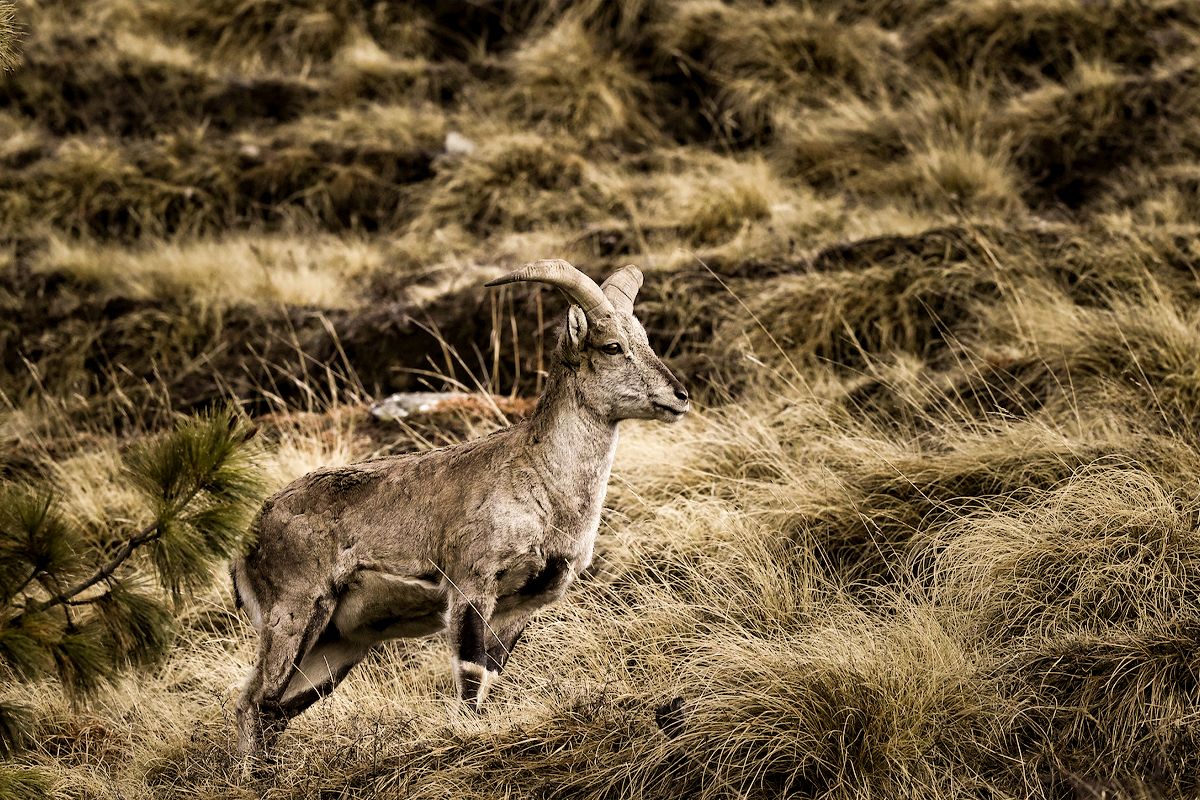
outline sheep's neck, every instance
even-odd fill
[[[578,379],[575,374],[564,371],[551,373],[545,393],[540,400],[530,420],[530,445],[536,453],[539,470],[550,485],[563,487],[570,492],[596,492],[602,499],[615,452],[618,433],[617,424],[584,404],[575,384]]]

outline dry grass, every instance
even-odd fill
[[[514,56],[513,81],[507,100],[514,116],[547,123],[589,144],[617,139],[624,141],[653,141],[662,137],[653,121],[643,111],[649,104],[651,87],[627,65],[619,52],[605,52],[594,35],[585,28],[585,21],[579,14],[567,14],[550,30],[518,51]]]
[[[731,142],[761,142],[771,137],[775,114],[834,104],[847,98],[870,97],[884,92],[886,68],[898,66],[890,61],[895,47],[885,33],[867,20],[848,25],[831,14],[800,6],[751,4],[737,9],[717,2],[679,3],[674,16],[660,26],[658,47],[676,63],[676,68],[694,84],[698,97],[692,110],[699,115],[715,134]]]
[[[536,226],[575,227],[603,217],[604,202],[588,164],[568,143],[528,134],[495,137],[482,146],[478,154],[446,165],[435,178],[428,204],[415,226],[432,231],[451,225],[459,225],[480,238],[485,238],[497,231],[527,232]]]
[[[1087,636],[1168,625],[1198,586],[1186,550],[1195,514],[1184,495],[1200,468],[1193,450],[1177,442],[1147,443],[1140,464],[1100,456],[1101,442],[1081,449],[1067,437],[1025,422],[961,440],[941,439],[956,450],[941,457],[824,416],[817,396],[795,409],[792,390],[776,382],[777,397],[747,393],[745,406],[699,414],[679,428],[627,427],[600,549],[603,570],[534,624],[484,721],[461,719],[445,699],[451,690],[442,642],[400,643],[366,665],[332,697],[294,724],[277,771],[252,788],[270,797],[293,797],[313,792],[450,791],[462,796],[534,787],[592,797],[673,796],[680,786],[703,796],[801,791],[832,797],[918,792],[951,797],[1001,778],[1039,792],[1041,773],[1006,756],[1043,735],[1033,721],[992,734],[990,725],[1034,701],[999,670],[1006,658],[1022,664],[1021,681],[1045,680],[1020,654]],[[43,695],[44,744],[27,759],[54,766],[65,789],[160,796],[188,787],[206,797],[246,791],[227,776],[234,770],[228,699],[249,658],[250,636],[223,593],[195,603],[174,657],[153,684],[108,698],[81,721]],[[895,542],[903,569],[871,594],[849,594],[829,559],[835,521],[910,529]],[[272,484],[324,463],[361,458],[365,444],[333,417],[333,427],[285,425],[268,461]],[[1084,779],[1133,787],[1128,771],[1093,769],[1123,738],[1095,740],[1061,711],[1051,724],[1069,726],[1078,748],[1056,756]],[[1162,704],[1089,690],[1080,684],[1081,705],[1122,726],[1159,726]],[[1179,686],[1163,645],[1147,641],[1147,660],[1128,685]],[[658,703],[683,696],[682,735],[665,740],[651,721]],[[1133,668],[1132,655],[1114,654],[1086,669],[1097,676]],[[805,504],[822,524],[797,528],[796,505]],[[863,458],[876,464],[874,475],[860,471]],[[971,748],[994,748],[984,761]],[[1189,779],[1170,772],[1182,792]],[[84,459],[77,469],[101,474]]]
[[[186,242],[149,242],[137,249],[109,244],[73,240],[55,236],[32,264],[35,271],[66,274],[106,295],[137,300],[188,297],[200,307],[223,309],[242,304],[263,305],[310,306],[327,309],[342,309],[358,304],[357,287],[382,265],[384,256],[377,244],[360,239],[265,236],[232,237],[221,240],[193,240]]]
[[[1072,0],[1059,0],[1038,4],[1023,3],[1018,0],[987,0],[977,3],[953,4],[919,21],[908,45],[916,63],[943,70],[965,83],[986,75],[998,75],[1014,83],[1035,83],[1044,77],[1061,81],[1082,62],[1099,58],[1131,71],[1143,71],[1188,48],[1198,20],[1196,9],[1187,2],[1108,3],[1098,8]]]

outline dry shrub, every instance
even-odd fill
[[[969,682],[972,668],[965,654],[936,620],[926,614],[915,612],[884,625],[865,616],[838,615],[802,634],[782,636],[774,642],[723,639],[707,645],[687,664],[685,679],[690,690],[682,709],[681,730],[674,742],[689,757],[688,770],[738,796],[808,795],[830,798],[874,796],[904,796],[934,793],[944,780],[943,753],[959,725],[976,714],[981,704]]]
[[[726,241],[752,223],[769,220],[772,215],[770,199],[771,181],[763,164],[759,163],[742,170],[732,170],[709,181],[703,187],[686,198],[681,214],[682,220],[679,225],[679,232],[690,246],[697,247],[714,245]]]
[[[50,138],[44,130],[32,120],[12,113],[0,112],[0,165],[6,169],[19,169],[44,157],[48,152]]]
[[[921,207],[944,210],[1011,211],[1021,207],[1020,181],[1005,154],[961,139],[944,144],[932,142],[919,149],[903,162],[883,171],[870,181],[872,193],[910,197]],[[868,181],[859,181],[856,186],[863,186]]]
[[[310,225],[331,229],[366,230],[394,229],[411,219],[414,210],[402,185],[377,175],[372,166],[373,161],[386,160],[393,176],[397,167],[405,177],[412,175],[412,167],[377,154],[343,151],[337,155],[343,163],[325,161],[319,154],[319,149],[284,148],[256,152],[246,157],[245,170],[239,174],[237,186],[238,200],[250,209],[258,210],[271,227],[281,226]],[[415,168],[427,172],[428,162]]]
[[[940,356],[958,338],[970,335],[977,321],[976,308],[993,304],[1000,298],[1000,286],[974,263],[908,263],[885,266],[869,266],[850,272],[785,276],[769,282],[747,305],[768,331],[741,322],[724,325],[714,347],[728,347],[744,334],[757,357],[778,361],[782,356],[794,363],[827,362],[839,368],[862,369],[873,358],[901,352],[932,358]]]
[[[425,107],[375,105],[364,109],[345,109],[330,117],[307,117],[277,129],[269,140],[253,135],[243,135],[236,153],[228,149],[221,155],[233,163],[227,167],[237,183],[237,203],[248,209],[263,209],[274,220],[299,212],[328,229],[391,229],[410,221],[413,213],[411,185],[432,176],[433,155],[442,147],[446,122],[441,112]]]
[[[238,139],[244,149],[269,143],[270,147],[312,147],[327,160],[338,162],[347,161],[346,153],[374,156],[366,165],[380,172],[387,170],[387,160],[402,162],[428,161],[429,154],[442,148],[446,133],[446,117],[441,109],[425,104],[373,104],[368,106],[345,108],[328,115],[309,115],[290,123],[272,128],[268,137],[258,133],[243,133]]]
[[[1200,252],[1200,242],[1169,230],[1114,228],[1075,230],[1068,228],[1053,232],[1034,248],[1027,248],[1021,257],[1034,258],[1041,262],[1060,290],[1066,293],[1075,304],[1087,307],[1116,308],[1144,299],[1155,307],[1159,302],[1176,303],[1180,309],[1186,309],[1200,299],[1200,288],[1195,279],[1193,265]]]
[[[434,179],[424,211],[414,224],[424,230],[435,230],[451,224],[461,225],[481,238],[512,232],[524,232],[547,226],[575,226],[605,217],[607,205],[586,161],[562,143],[530,134],[495,136],[480,148],[477,154],[443,165]]]
[[[283,128],[273,141],[243,134],[239,144],[202,127],[165,134],[150,140],[80,137],[65,138],[52,153],[21,168],[0,170],[0,188],[8,190],[0,201],[11,232],[46,223],[70,233],[125,240],[142,237],[216,232],[231,225],[252,224],[272,228],[300,225],[330,229],[391,229],[409,220],[413,212],[409,183],[430,176],[433,153],[440,144],[444,121],[439,116],[379,107],[361,114],[346,112],[332,119],[310,118]]]
[[[360,398],[364,390],[338,351],[336,323],[345,326],[347,315],[330,312],[334,319],[306,308],[288,309],[272,303],[228,307],[190,302],[186,295],[133,299],[98,290],[94,284],[78,283],[59,272],[8,276],[5,287],[24,302],[5,304],[6,318],[1,333],[4,345],[0,389],[13,407],[56,411],[65,422],[85,428],[98,427],[121,431],[147,429],[170,419],[173,411],[199,409],[233,395],[243,400],[247,409],[258,413],[283,407],[303,408],[344,398]],[[364,380],[386,382],[395,363],[389,360],[381,375],[372,371],[378,364],[364,360]]]
[[[465,78],[459,71],[433,68],[423,56],[431,47],[419,41],[429,20],[418,6],[376,4],[369,8],[351,3],[265,4],[221,2],[199,8],[180,3],[90,3],[81,21],[64,22],[54,7],[36,9],[27,56],[17,70],[0,78],[5,103],[36,119],[57,136],[86,132],[148,136],[189,126],[211,126],[220,130],[261,127],[290,121],[310,112],[327,112],[364,100],[392,102],[439,98],[443,91],[457,92]],[[311,37],[327,38],[328,53],[303,52]],[[208,47],[198,46],[207,33],[216,38]]]
[[[1192,426],[1200,414],[1200,317],[1195,308],[1181,307],[1169,301],[1159,302],[1149,300],[1142,305],[1118,304],[1110,316],[1106,315],[1094,331],[1084,333],[1089,338],[1080,355],[1085,370],[1091,369],[1114,379],[1138,396],[1134,402],[1177,430]]]
[[[1152,277],[1145,280],[1140,290],[1118,296],[1108,295],[1103,305],[1076,305],[1055,292],[1028,292],[1020,299],[1021,309],[989,309],[984,312],[995,327],[996,339],[1020,352],[1004,365],[1005,371],[1021,377],[1060,419],[1076,418],[1082,409],[1091,413],[1107,408],[1156,429],[1171,430],[1186,436],[1200,411],[1200,350],[1200,318],[1191,302],[1171,297],[1160,291]],[[986,382],[990,376],[985,372],[975,377]]]
[[[665,612],[662,617],[627,623],[638,629],[639,648],[670,635],[668,618],[677,614],[680,630],[715,636],[719,633],[773,640],[781,630],[794,630],[810,624],[830,595],[820,566],[812,556],[812,551],[774,533],[762,523],[742,513],[738,502],[700,496],[671,502],[657,509],[652,518],[636,525],[634,541],[662,542],[662,546],[649,548],[635,546],[634,556],[605,553],[609,569],[615,571],[612,603],[635,606],[651,601]],[[661,641],[653,645],[687,653],[689,644]],[[754,468],[748,467],[746,473],[753,476]]]
[[[1200,380],[1194,366],[1197,319],[1172,304],[1162,304],[1159,313],[1120,303],[1115,309],[1060,308],[1053,318],[1035,322],[1042,332],[1036,340],[1025,339],[1018,349],[955,349],[953,361],[946,359],[942,369],[918,368],[916,376],[907,376],[900,370],[872,364],[872,377],[847,393],[848,404],[872,418],[917,426],[953,424],[965,418],[982,419],[992,415],[1025,417],[1036,413],[1065,425],[1095,414],[1119,414],[1152,431],[1171,432],[1189,439],[1200,410]]]
[[[45,34],[32,36],[22,63],[11,72],[0,75],[4,104],[39,122],[57,136],[89,131],[124,135],[167,127],[199,116],[210,98],[210,79],[203,69],[192,63],[154,59],[153,54],[130,54],[119,51],[113,34],[93,35],[85,39],[60,38],[51,40]]]
[[[913,540],[909,550],[909,567],[939,605],[965,615],[967,628],[984,640],[1008,647],[1016,640],[1042,641],[1085,632],[1098,635],[1114,628],[1144,628],[1165,622],[1197,601],[1200,583],[1200,539],[1191,525],[1197,510],[1187,497],[1175,493],[1145,468],[1114,456],[1080,468],[1064,484],[1049,491],[1038,489],[1004,499],[999,507],[979,513],[967,513],[945,526]]]
[[[443,101],[446,97],[456,96],[471,79],[469,68],[456,63],[437,63],[422,57],[398,56],[382,48],[375,39],[358,30],[349,38],[335,59],[327,82],[322,91],[319,106],[323,109],[339,109],[349,107],[360,107],[365,103],[398,104]]]
[[[953,365],[935,368],[925,363],[914,364],[904,357],[869,365],[870,376],[848,390],[844,401],[854,414],[868,419],[873,423],[896,430],[913,429],[926,432],[963,424],[979,424],[995,418],[1029,418],[1046,409],[1052,419],[1071,413],[1064,398],[1077,403],[1074,387],[1052,370],[1046,360],[1035,356],[1021,357],[1002,350],[994,352],[955,351]]]
[[[140,31],[122,18],[122,4],[97,3],[78,8],[80,19],[61,20],[62,6],[36,7],[26,56],[19,68],[1,77],[3,103],[38,121],[55,135],[101,133],[117,136],[147,136],[185,126],[206,124],[225,129],[259,122],[274,123],[295,118],[316,101],[317,92],[311,80],[294,74],[229,74],[227,65],[207,63],[184,45],[162,40],[160,30]]]
[[[862,324],[847,314],[842,346],[851,346],[857,335],[863,350],[854,363],[865,371],[864,379],[846,389],[847,406],[880,422],[929,428],[997,414],[1026,415],[1042,411],[1061,422],[1078,419],[1080,410],[1120,409],[1154,428],[1185,432],[1197,412],[1197,384],[1193,367],[1196,291],[1191,240],[1164,233],[1100,231],[1084,236],[1078,229],[1046,227],[1037,230],[941,229],[914,236],[878,237],[824,249],[811,258],[811,286],[827,287],[829,299],[849,305],[862,264],[877,264],[902,276],[905,270],[958,270],[1002,302],[989,301],[985,292],[976,303],[959,303],[968,313],[942,318],[946,329],[928,328],[938,336],[907,341],[925,344],[919,349],[878,347],[881,340],[856,334]],[[802,318],[799,354],[808,355],[830,346],[826,337],[839,331],[812,313]],[[789,311],[783,299],[762,301],[785,320],[799,319],[800,311]],[[759,354],[776,358],[772,345],[761,332],[750,339]],[[786,327],[777,323],[772,332],[787,351]],[[955,308],[942,300],[926,299],[923,305],[931,309]],[[801,278],[788,278],[791,286],[806,287]],[[906,318],[892,313],[887,320],[892,325]],[[902,294],[875,303],[898,303]],[[855,358],[853,350],[839,358]]]
[[[1053,442],[1031,445],[1017,454],[987,445],[986,441],[935,457],[892,457],[838,473],[842,488],[816,507],[785,515],[780,522],[783,531],[800,542],[810,542],[834,572],[855,580],[903,581],[910,572],[903,555],[966,513],[979,508],[1003,508],[1016,499],[1029,497],[1058,484],[1102,454],[1096,448],[1081,448]]]
[[[617,267],[628,262],[630,255],[643,264],[670,270],[696,267],[700,265],[687,250],[696,249],[703,262],[726,275],[772,274],[799,265],[798,240],[825,231],[840,220],[842,200],[818,197],[809,187],[781,179],[762,158],[720,156],[694,146],[655,148],[624,158],[615,169],[593,172],[609,201],[609,218],[589,226],[586,235],[576,240],[595,249],[596,255]]]
[[[437,59],[479,63],[488,61],[490,55],[508,55],[528,38],[544,30],[569,7],[570,0],[532,0],[528,2],[507,0],[446,0],[426,7],[431,16],[430,31],[435,43],[431,56]]]
[[[1195,710],[1200,704],[1195,655],[1200,638],[1200,624],[1192,610],[1175,611],[1174,617],[1129,628],[1064,636],[1019,649],[996,668],[994,681],[1001,696],[1002,718],[985,739],[989,750],[1002,758],[1002,769],[1034,786],[1075,791],[1076,796],[1157,797],[1193,797],[1200,789],[1199,738]]]
[[[947,0],[865,0],[853,3],[846,3],[841,0],[808,0],[808,5],[835,13],[839,19],[851,21],[867,18],[887,30],[897,29],[902,30],[913,27],[921,20],[944,9]]]
[[[851,99],[820,111],[777,115],[778,135],[770,149],[774,161],[786,172],[823,188],[843,187],[857,194],[873,198],[910,197],[923,207],[941,210],[1007,211],[1019,203],[1020,173],[1012,169],[1007,136],[989,125],[994,108],[983,91],[952,89],[940,84],[923,82],[902,99],[877,102]]]
[[[822,112],[808,112],[803,114],[777,115],[777,132],[770,149],[786,174],[801,178],[823,188],[841,185],[859,176],[872,174],[906,156],[913,138],[910,120],[899,110],[879,107],[861,100],[850,99]]]
[[[614,141],[624,144],[639,143],[660,139],[659,126],[646,114],[651,104],[651,86],[645,78],[635,73],[619,50],[606,50],[579,14],[567,14],[553,28],[513,53],[512,84],[506,93],[506,103],[512,115],[534,121],[544,120],[559,130],[580,138],[586,143]]]
[[[1003,103],[980,88],[963,89],[926,81],[908,96],[882,103],[851,99],[822,112],[776,114],[777,136],[771,147],[773,160],[789,173],[823,187],[844,187],[870,197],[912,196],[928,208],[1009,211],[1026,201],[1040,207],[1056,204],[1076,208],[1122,196],[1130,177],[1149,166],[1187,161],[1200,138],[1194,121],[1199,98],[1195,68],[1186,62],[1146,75],[1127,75],[1105,61],[1081,62],[1060,83],[1046,82]]]
[[[916,19],[905,47],[907,58],[931,72],[945,72],[961,82],[984,76],[1029,85],[1043,79],[1064,80],[1081,62],[1096,59],[1114,63],[1125,69],[1146,70],[1169,56],[1190,49],[1200,18],[1195,6],[1185,0],[1142,2],[1127,0],[1092,4],[1084,0],[1051,0],[1033,3],[1016,0],[962,0],[947,5],[940,13]]]
[[[237,0],[222,0],[198,6],[167,1],[136,4],[126,11],[134,21],[205,52],[215,63],[234,64],[243,69],[265,65],[288,73],[329,64],[356,36],[369,36],[389,53],[409,57],[430,55],[434,48],[427,11],[416,4],[362,4],[324,0],[244,2]]]
[[[153,143],[78,136],[60,141],[53,151],[21,168],[0,171],[0,186],[7,190],[0,199],[9,233],[19,233],[47,224],[69,233],[127,240],[143,235],[156,236],[201,231],[224,223],[237,212],[228,176],[197,145],[197,136],[169,136]]]
[[[14,407],[57,410],[65,420],[84,429],[144,430],[169,419],[173,401],[192,398],[196,381],[209,383],[204,399],[210,402],[224,394],[212,382],[204,358],[220,330],[220,317],[176,299],[136,301],[110,297],[59,273],[33,274],[7,275],[4,287],[20,302],[6,304],[2,335],[4,345],[0,389]]]
[[[683,112],[701,116],[712,134],[727,142],[760,143],[771,137],[774,114],[781,109],[822,106],[841,98],[873,96],[882,88],[884,68],[892,48],[885,34],[869,22],[847,23],[804,6],[746,4],[736,7],[709,0],[675,3],[674,14],[655,29],[656,46],[674,70],[659,77],[682,88]]]
[[[1106,217],[1108,225],[1125,228],[1130,226],[1167,228],[1188,226],[1200,217],[1200,163],[1189,157],[1181,157],[1177,162],[1161,166],[1154,166],[1135,163],[1119,170],[1109,184],[1109,190],[1091,204],[1098,214]]]
[[[296,69],[308,63],[330,60],[342,44],[351,23],[347,13],[349,4],[321,1],[292,3],[269,0],[265,2],[245,3],[234,0],[220,0],[202,7],[163,2],[147,5],[141,13],[146,21],[159,25],[169,34],[192,42],[228,63],[244,62],[249,59]]]
[[[383,713],[373,731],[364,719],[362,738],[375,746],[364,748],[362,742],[326,741],[305,751],[289,763],[287,774],[276,775],[265,787],[284,797],[304,797],[315,782],[325,791],[348,796],[402,796],[416,798],[451,797],[469,799],[530,793],[534,796],[610,800],[629,797],[668,800],[683,791],[694,797],[704,788],[701,780],[680,774],[652,722],[640,710],[641,699],[619,692],[559,686],[556,698],[534,719],[488,729],[468,724],[440,727],[417,739],[403,728],[412,718],[389,719]],[[204,775],[219,772],[210,767],[183,776],[179,783],[191,785]]]
[[[996,241],[1002,237],[1004,230],[953,226],[928,229],[915,234],[899,234],[876,236],[846,241],[824,247],[812,255],[808,265],[810,271],[820,273],[857,270],[873,266],[895,267],[910,263],[927,264],[946,264],[985,259],[986,253],[980,242]]]
[[[1035,339],[1024,339],[1016,351],[1007,347],[996,350],[959,349],[946,369],[924,372],[911,387],[893,377],[878,377],[858,386],[848,395],[852,406],[871,415],[903,421],[952,423],[955,419],[1038,414],[1068,426],[1083,416],[1118,414],[1149,430],[1168,432],[1190,439],[1200,411],[1200,377],[1195,369],[1197,325],[1195,314],[1165,302],[1152,311],[1132,304],[1119,304],[1113,309],[1083,309],[1061,306],[1053,316],[1033,323],[1040,331]],[[877,375],[888,372],[872,367]]]
[[[1121,176],[1121,168],[1132,163],[1169,163],[1189,154],[1200,141],[1194,120],[1200,107],[1200,80],[1194,67],[1184,67],[1148,77],[1122,75],[1106,64],[1083,63],[1061,84],[1050,84],[1014,98],[992,124],[1013,136],[1013,162],[1029,177],[1031,201],[1042,204],[1060,202],[1075,209],[1098,198],[1107,185],[1109,176]]]
[[[51,156],[19,170],[6,170],[0,176],[0,187],[7,190],[0,202],[10,233],[49,223],[68,232],[116,238],[191,230],[216,221],[212,195],[199,190],[185,176],[177,173],[174,181],[161,179],[137,157],[145,154],[158,161],[171,156],[159,147],[170,148],[169,143],[161,143],[152,153],[134,153],[112,140],[84,138],[65,139]]]

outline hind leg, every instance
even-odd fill
[[[301,713],[323,697],[327,696],[369,652],[371,648],[362,644],[350,642],[340,637],[331,626],[323,633],[309,653],[305,655],[279,701],[279,706],[289,719]]]
[[[255,761],[268,760],[276,739],[290,721],[321,699],[329,695],[367,654],[371,648],[348,645],[340,639],[328,642],[320,641],[304,658],[285,690],[283,696],[276,702],[265,702],[259,705],[247,704],[238,708],[239,742],[245,742],[248,746],[240,748],[246,760],[245,770],[252,771]]]
[[[335,603],[332,597],[323,595],[301,601],[277,604],[263,621],[257,661],[248,678],[237,703],[238,749],[245,759],[264,758],[272,742],[293,717],[309,705],[295,702],[304,692],[298,691],[288,704],[284,701],[305,657],[316,644],[329,622]]]

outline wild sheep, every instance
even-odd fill
[[[548,370],[546,389],[529,418],[490,436],[440,449],[313,471],[264,501],[254,525],[256,543],[231,568],[237,599],[248,611],[261,637],[257,659],[237,703],[238,749],[248,760],[263,756],[290,720],[332,690],[373,647],[390,638],[424,636],[448,629],[458,696],[477,712],[535,610],[559,598],[590,561],[617,442],[619,420],[635,418],[677,422],[689,409],[689,394],[653,352],[631,308],[643,278],[636,266],[623,267],[599,286],[564,260],[537,261],[486,285],[538,280],[561,288],[573,304]]]

